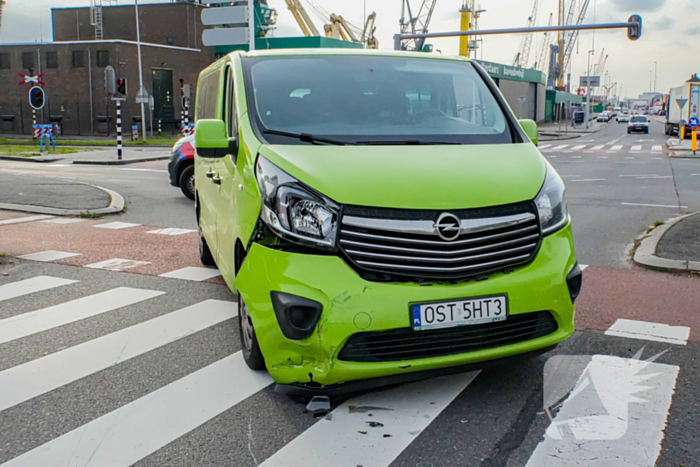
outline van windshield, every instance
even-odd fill
[[[635,116],[631,118],[632,123],[646,123],[647,121],[647,117],[645,116]]]
[[[273,57],[245,59],[247,88],[255,91],[248,94],[248,106],[260,133],[270,144],[305,144],[322,139],[349,144],[491,144],[512,143],[514,138],[504,111],[473,65],[467,62],[413,58],[353,56],[311,56],[307,57]],[[300,139],[289,135],[308,135]]]

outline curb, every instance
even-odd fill
[[[634,254],[633,261],[640,266],[655,270],[663,271],[684,272],[693,271],[700,272],[700,262],[684,260],[673,260],[659,257],[655,255],[656,249],[664,234],[679,222],[689,217],[696,215],[700,215],[700,212],[690,214],[671,219],[648,234],[642,237],[641,243]]]
[[[59,161],[65,158],[37,158],[27,157],[5,156],[0,156],[0,160],[7,160],[24,162],[47,163]]]
[[[120,160],[104,160],[106,161],[98,160],[73,160],[71,164],[96,165],[124,165],[136,163],[155,161],[164,160],[168,160],[172,157],[169,155],[167,156],[159,156],[155,157],[134,159]]]
[[[0,203],[0,209],[33,213],[61,216],[79,216],[82,214],[92,214],[99,215],[120,213],[124,210],[125,204],[124,198],[117,192],[99,186],[82,183],[84,184],[103,191],[110,195],[111,200],[109,206],[104,208],[83,210],[77,209],[66,209],[29,205],[23,205]]]

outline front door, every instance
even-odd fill
[[[174,129],[175,120],[173,86],[173,74],[172,70],[162,69],[152,69],[153,85],[154,111],[154,118],[157,122],[159,119],[162,123],[163,130],[170,131]]]

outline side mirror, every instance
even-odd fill
[[[195,128],[195,145],[197,153],[200,157],[209,158],[222,158],[229,154],[236,154],[238,150],[238,143],[236,139],[230,139],[227,134],[225,122],[223,120],[209,119],[204,119],[197,121]]]
[[[537,146],[539,141],[539,136],[537,124],[535,121],[528,119],[523,119],[518,121],[521,126],[534,145]]]

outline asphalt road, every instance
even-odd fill
[[[164,160],[124,168],[0,162],[0,171],[22,177],[52,176],[89,182],[121,192],[130,208],[124,215],[60,225],[49,219],[13,223],[27,214],[0,213],[0,251],[17,256],[48,250],[77,256],[27,259],[0,258],[0,465],[181,466],[477,466],[693,466],[700,457],[696,436],[700,429],[700,334],[700,279],[641,270],[630,265],[625,253],[633,238],[653,223],[700,207],[700,197],[692,174],[700,174],[700,162],[670,159],[656,148],[666,141],[661,125],[653,124],[651,135],[625,135],[624,126],[611,123],[594,135],[541,147],[544,154],[565,178],[580,262],[588,266],[577,308],[577,334],[549,353],[516,363],[333,401],[332,415],[320,420],[304,412],[304,405],[275,392],[267,374],[250,372],[241,364],[236,300],[219,278],[179,279],[160,277],[175,268],[196,268],[196,234],[185,230],[155,236],[152,227],[195,229],[192,203],[168,184]],[[117,256],[142,262],[121,273],[92,267],[90,263]]]

